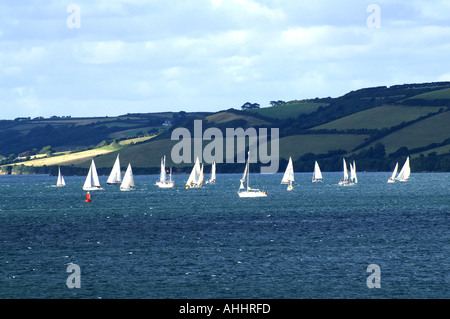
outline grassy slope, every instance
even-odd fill
[[[172,141],[167,138],[147,141],[141,144],[131,145],[119,150],[96,150],[92,153],[79,154],[79,158],[63,162],[85,168],[89,166],[90,160],[94,156],[98,168],[111,168],[118,153],[120,153],[123,170],[129,162],[136,168],[159,167],[161,157],[167,155],[167,165],[172,166],[170,153],[173,146],[179,141]],[[404,106],[391,104],[376,107],[352,114],[331,122],[318,126],[312,129],[335,129],[339,130],[352,129],[383,129],[416,119],[427,114],[437,112],[441,107],[421,106]],[[398,130],[367,146],[366,149],[380,142],[385,145],[387,154],[395,151],[404,145],[410,149],[441,142],[450,137],[448,126],[450,119],[450,112],[447,111]],[[364,142],[369,137],[365,135],[337,134],[311,134],[303,135],[299,134],[280,138],[280,157],[286,159],[291,156],[295,159],[307,153],[324,154],[329,151],[341,149],[349,151]],[[239,113],[223,111],[203,117],[209,127],[217,126],[222,128],[239,126],[248,127],[258,126],[263,127],[273,124],[266,120],[250,116],[246,113]],[[313,112],[326,104],[307,101],[296,101],[284,105],[250,111],[269,118],[278,119],[294,118],[300,114]],[[440,89],[435,91],[415,96],[409,99],[441,99],[448,98],[450,94],[450,89]],[[436,149],[437,153],[449,151],[448,145]],[[64,157],[53,157],[52,161],[64,159]],[[108,122],[118,118],[104,118]],[[61,165],[57,161],[53,165]],[[429,149],[426,154],[434,151]],[[52,165],[48,162],[42,165]],[[88,121],[93,119],[85,119],[82,121]],[[123,122],[125,130],[127,125]],[[35,167],[39,162],[34,162]]]
[[[450,99],[450,88],[446,88],[444,89],[438,90],[426,93],[416,95],[416,96],[409,98],[410,99],[422,99],[426,100],[443,99]]]
[[[390,105],[385,105],[383,106],[377,107],[356,113],[316,127],[312,130],[321,129],[337,130],[354,129],[378,129],[389,128],[400,124],[403,122],[408,122],[431,113],[435,113],[439,111],[439,107],[402,106]]]
[[[388,154],[393,152],[401,147],[405,146],[409,149],[425,146],[434,143],[438,143],[442,142],[450,137],[449,122],[450,124],[450,111],[438,114],[414,124],[403,128],[369,145],[368,147],[372,147],[379,142],[385,145],[387,155]]]
[[[251,110],[248,111],[267,117],[276,119],[280,119],[297,118],[299,115],[311,113],[317,110],[321,106],[326,106],[326,103],[316,103],[308,101],[292,101],[294,102],[289,102],[283,105],[269,107]]]
[[[334,134],[333,134],[310,134],[306,135],[297,135],[285,137],[280,139],[280,157],[286,159],[290,156],[295,159],[307,153],[324,154],[329,151],[342,149],[348,151],[364,142],[364,140],[369,136],[365,135]]]

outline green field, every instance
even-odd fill
[[[372,147],[379,142],[385,145],[387,155],[388,154],[393,152],[404,146],[410,149],[427,146],[433,143],[440,143],[449,138],[450,138],[450,132],[449,128],[450,118],[450,110],[433,116],[394,132],[383,138],[371,144],[367,148]]]
[[[418,153],[415,154],[410,157],[415,158],[416,158],[420,156],[421,155],[427,156],[428,155],[431,153],[435,153],[438,155],[444,154],[450,152],[450,144],[442,146]]]
[[[327,106],[327,103],[316,103],[308,101],[293,101],[282,105],[263,108],[258,109],[248,110],[250,111],[269,118],[280,119],[282,120],[290,118],[297,118],[299,115],[311,113],[317,110],[321,106]]]
[[[438,90],[426,93],[420,94],[410,98],[411,99],[423,99],[427,100],[444,99],[450,99],[450,88],[446,88],[444,89]]]
[[[159,167],[161,157],[165,155],[167,156],[167,165],[172,165],[170,158],[170,152],[172,148],[178,141],[173,141],[169,139],[164,139],[162,140],[157,140],[130,146],[114,152],[97,157],[95,160],[97,168],[107,168],[112,166],[118,153],[120,153],[121,166],[125,169],[129,162],[134,167]],[[91,161],[87,161],[80,165],[82,167],[89,167]]]
[[[285,137],[280,139],[280,158],[289,158],[290,155],[294,159],[295,159],[308,153],[320,154],[324,154],[330,151],[342,149],[343,150],[349,151],[355,147],[363,143],[368,136],[364,135],[336,134],[309,134],[307,135],[297,135]]]
[[[233,112],[228,112],[224,111],[220,112],[210,115],[209,115],[204,118],[208,123],[208,125],[215,126],[221,126],[225,125],[229,122],[237,121],[242,120],[246,122],[246,126],[250,127],[261,126],[267,126],[271,124],[266,121],[252,116],[237,114]]]
[[[378,129],[389,128],[400,124],[403,122],[408,122],[429,114],[430,113],[435,113],[439,111],[438,107],[405,106],[386,105],[359,112],[313,128],[312,130],[325,129],[331,130],[334,129],[338,130],[353,129]]]

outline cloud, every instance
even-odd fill
[[[352,0],[342,2],[319,0],[313,2],[269,0],[200,0],[168,1],[156,0],[76,1],[81,10],[81,29],[71,29],[66,26],[67,7],[72,1],[36,3],[31,1],[5,2],[0,5],[0,89],[2,102],[12,106],[2,116],[12,118],[38,112],[45,116],[60,114],[78,116],[114,113],[143,112],[166,110],[202,110],[217,111],[224,108],[237,107],[250,100],[265,106],[272,99],[285,100],[340,95],[363,86],[399,84],[413,81],[433,81],[449,78],[443,67],[447,62],[446,53],[449,49],[450,26],[448,22],[449,4],[445,1],[376,1],[381,9],[381,29],[369,29],[366,23],[368,2]],[[13,88],[22,88],[21,94]]]

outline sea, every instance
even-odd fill
[[[104,190],[92,191],[92,202],[85,202],[86,192],[82,188],[84,176],[65,176],[67,187],[55,188],[56,177],[45,175],[22,175],[0,176],[0,299],[284,299],[449,299],[450,268],[449,259],[450,173],[413,173],[407,182],[386,183],[391,173],[358,172],[358,184],[346,187],[337,185],[343,173],[324,171],[322,183],[311,183],[312,173],[296,173],[293,191],[288,192],[281,182],[282,174],[263,175],[254,173],[250,176],[250,187],[268,191],[267,198],[238,198],[241,174],[218,174],[216,184],[209,184],[200,189],[185,189],[186,175],[174,175],[175,188],[162,190],[155,185],[158,175],[135,175],[136,191],[121,192],[118,185],[106,185],[107,176],[99,176]]]

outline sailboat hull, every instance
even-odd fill
[[[190,185],[186,185],[186,189],[197,188],[202,188],[202,185],[196,184],[192,184]]]
[[[105,189],[102,187],[83,187],[83,190],[88,191],[103,190]]]
[[[267,193],[260,191],[244,191],[242,192],[238,192],[239,197],[242,198],[250,198],[263,197],[267,197]]]
[[[134,186],[133,188],[130,188],[120,187],[120,191],[131,191],[135,190]]]
[[[174,187],[174,182],[161,182],[159,181],[154,184],[160,188],[170,188]]]

